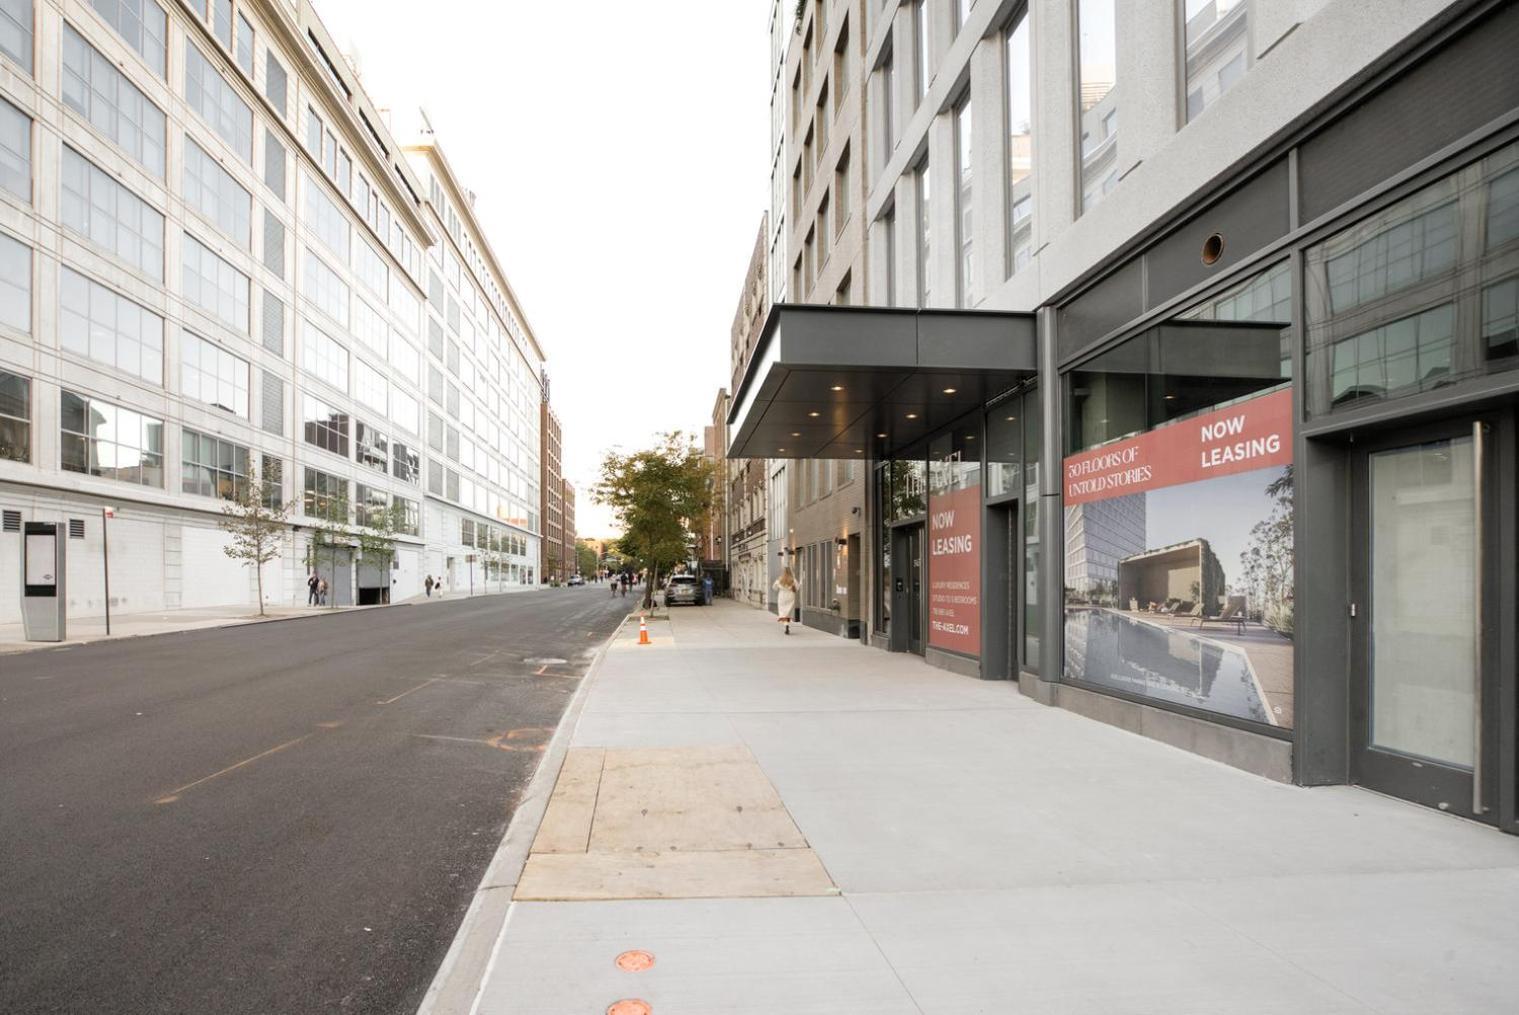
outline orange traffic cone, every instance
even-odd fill
[[[640,617],[639,638],[638,645],[648,645],[653,643],[650,640],[646,623],[645,615],[641,614]]]

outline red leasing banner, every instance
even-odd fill
[[[947,494],[929,497],[928,596],[928,643],[932,647],[978,656],[980,652],[980,593],[981,487],[976,485]]]
[[[1230,407],[1159,428],[1136,437],[1068,457],[1064,461],[1064,504],[1069,506],[1268,467],[1292,463],[1292,398],[1288,389],[1243,401]]]

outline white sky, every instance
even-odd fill
[[[582,537],[612,535],[611,517],[588,497],[604,452],[614,445],[637,449],[662,430],[683,429],[700,438],[719,388],[728,382],[730,329],[755,235],[769,199],[769,4],[763,0],[728,0],[691,6],[665,6],[598,0],[581,3],[362,0],[314,0],[337,43],[358,58],[365,89],[379,107],[425,109],[457,174],[477,194],[476,211],[547,357],[553,403],[563,424],[563,473],[577,487],[577,531]]]

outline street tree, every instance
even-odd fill
[[[600,570],[596,552],[592,545],[586,540],[577,540],[575,551],[576,555],[577,571],[583,576],[593,576]]]
[[[265,615],[262,567],[280,556],[290,506],[282,501],[280,480],[255,470],[245,482],[234,488],[233,500],[224,505],[219,527],[230,535],[231,541],[222,548],[227,556],[255,570],[260,617]]]
[[[405,506],[395,503],[383,511],[368,511],[355,534],[362,560],[378,570],[387,590],[387,602],[391,570],[396,554],[396,536],[406,530]]]
[[[593,502],[610,508],[623,531],[618,543],[622,553],[646,568],[645,607],[650,606],[660,571],[686,558],[696,538],[696,525],[712,508],[712,467],[691,436],[676,430],[662,435],[653,447],[627,454],[614,450],[604,456],[600,479],[592,491]]]
[[[350,533],[350,508],[348,499],[343,496],[331,496],[313,505],[314,510],[308,513],[316,520],[311,526],[311,539],[308,550],[308,566],[316,571],[323,549],[327,554],[330,572],[336,579],[336,562],[339,549],[351,547],[354,539]],[[331,590],[330,606],[336,606],[336,588]]]

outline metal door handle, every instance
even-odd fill
[[[1474,739],[1472,807],[1474,816],[1479,816],[1485,812],[1483,801],[1483,719],[1484,655],[1483,646],[1484,578],[1484,481],[1485,437],[1488,429],[1487,424],[1479,421],[1473,424],[1474,496],[1474,607],[1473,611],[1475,656],[1474,681]]]

